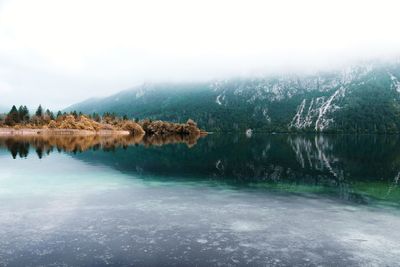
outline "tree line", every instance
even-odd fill
[[[30,124],[33,125],[41,125],[48,124],[50,121],[59,119],[68,115],[71,115],[77,118],[84,115],[82,112],[73,111],[69,112],[65,112],[59,111],[56,113],[48,109],[45,110],[40,104],[35,112],[31,115],[29,110],[26,105],[21,105],[18,109],[14,104],[10,111],[4,115],[0,115],[0,126],[5,126],[26,125]],[[121,119],[121,118],[114,113],[106,112],[101,115],[97,113],[90,114],[85,116],[97,122],[107,121],[108,122]],[[128,117],[126,115],[122,116],[122,121],[123,120],[128,120]],[[138,118],[133,121],[137,122]]]

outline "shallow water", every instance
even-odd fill
[[[241,135],[211,135],[198,141],[197,145],[190,148],[185,144],[172,144],[164,146],[125,145],[103,146],[94,145],[92,149],[62,149],[38,142],[0,140],[0,266],[131,266],[216,266],[220,265],[283,266],[399,266],[400,254],[400,194],[398,184],[400,169],[400,138],[396,136],[324,136],[254,135],[251,139]]]

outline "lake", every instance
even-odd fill
[[[220,135],[213,134],[198,140],[175,139],[138,142],[133,139],[104,140],[93,138],[63,138],[43,140],[39,138],[0,138],[0,266],[244,266],[399,266],[400,258],[400,136],[368,135],[322,135],[254,134],[250,137],[238,134]]]

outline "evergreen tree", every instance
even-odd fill
[[[30,117],[29,109],[28,109],[26,105],[24,105],[23,110],[24,115],[24,119],[25,121],[29,121]]]
[[[62,116],[62,112],[60,111],[58,111],[57,114],[56,118],[57,117],[58,118]]]
[[[52,112],[48,109],[47,108],[46,112],[45,112],[48,117],[52,120],[54,120],[54,113]]]
[[[14,124],[17,123],[21,122],[20,121],[19,117],[19,113],[15,105],[13,105],[11,110],[10,111],[8,115],[10,122]]]
[[[92,116],[93,120],[97,121],[95,122],[100,122],[101,120],[100,116],[98,115],[100,114],[95,113],[94,112]]]
[[[13,105],[9,113],[10,114],[15,113],[13,112],[18,112],[18,111],[15,105]]]
[[[22,104],[18,109],[18,116],[20,121],[23,121],[24,114],[22,113],[24,113]]]
[[[29,115],[29,111],[27,107],[21,105],[18,110],[19,119],[21,122],[25,122],[28,121],[30,116]]]
[[[35,114],[36,116],[41,117],[43,116],[43,109],[41,105],[40,104]]]

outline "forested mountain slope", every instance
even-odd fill
[[[389,64],[366,64],[349,67],[340,71],[322,72],[310,75],[288,75],[222,80],[200,83],[171,83],[145,84],[105,98],[88,100],[69,107],[68,111],[74,110],[86,113],[97,113],[112,112],[140,119],[147,118],[181,122],[191,118],[198,122],[200,127],[209,131],[242,131],[250,128],[257,131],[280,132],[292,131],[327,132],[396,133],[400,132],[400,62]]]

